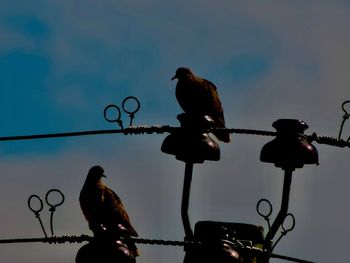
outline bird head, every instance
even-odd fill
[[[171,80],[178,79],[180,79],[187,75],[193,75],[192,71],[191,70],[191,69],[185,67],[181,67],[177,69],[175,75]]]
[[[87,180],[90,182],[97,182],[103,177],[107,177],[104,174],[104,169],[100,166],[93,166],[89,171],[87,176]]]

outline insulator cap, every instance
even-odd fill
[[[214,126],[214,121],[208,116],[196,116],[184,113],[177,116],[182,129],[167,136],[163,142],[161,149],[163,152],[174,155],[177,159],[185,162],[198,163],[202,163],[206,160],[216,161],[220,159],[220,150],[219,146],[215,140],[211,138],[205,130]]]
[[[304,121],[292,119],[280,119],[275,121],[272,126],[276,129],[277,133],[276,138],[264,146],[261,151],[260,160],[263,162],[274,163],[276,167],[280,167],[284,169],[294,170],[296,168],[302,168],[306,164],[318,164],[318,151],[307,139],[303,132],[309,127]]]

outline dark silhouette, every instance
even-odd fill
[[[136,246],[130,241],[129,243],[127,239],[132,236],[138,237],[137,233],[131,224],[129,217],[123,205],[121,200],[116,193],[105,185],[101,180],[102,177],[105,177],[103,168],[99,166],[94,166],[89,171],[86,180],[80,193],[79,201],[83,213],[89,224],[89,228],[93,231],[94,235],[97,239],[111,239],[112,242],[118,239],[119,237],[126,238],[125,242],[136,257],[138,254]]]
[[[178,79],[178,82],[176,86],[176,97],[180,105],[184,112],[199,117],[207,115],[213,119],[216,127],[219,128],[225,128],[225,123],[223,109],[220,99],[218,95],[216,86],[212,82],[194,75],[189,68],[181,67],[177,69],[175,76],[171,80]],[[230,142],[230,133],[226,131],[219,131],[219,130],[212,133],[221,141],[226,142]]]

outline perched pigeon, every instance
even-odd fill
[[[194,75],[190,69],[185,67],[181,67],[176,70],[176,74],[171,80],[178,79],[178,82],[176,86],[176,97],[182,109],[187,113],[200,116],[207,115],[211,117],[214,121],[217,128],[225,128],[225,123],[223,109],[220,99],[218,95],[216,86],[211,82],[207,80]],[[230,133],[223,131],[217,131],[213,134],[221,141],[226,142],[230,142]]]
[[[103,168],[99,166],[94,166],[89,171],[85,182],[80,193],[79,199],[81,208],[84,215],[89,224],[89,228],[95,233],[93,234],[99,233],[103,230],[109,233],[113,233],[117,236],[122,237],[139,236],[131,224],[129,217],[123,205],[121,200],[116,193],[105,185],[101,180],[102,177],[105,177]],[[136,246],[135,251],[137,256]]]

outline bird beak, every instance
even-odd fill
[[[106,175],[103,174],[102,177],[106,178]]]
[[[177,78],[178,78],[176,74],[175,76],[170,79],[173,80]]]

